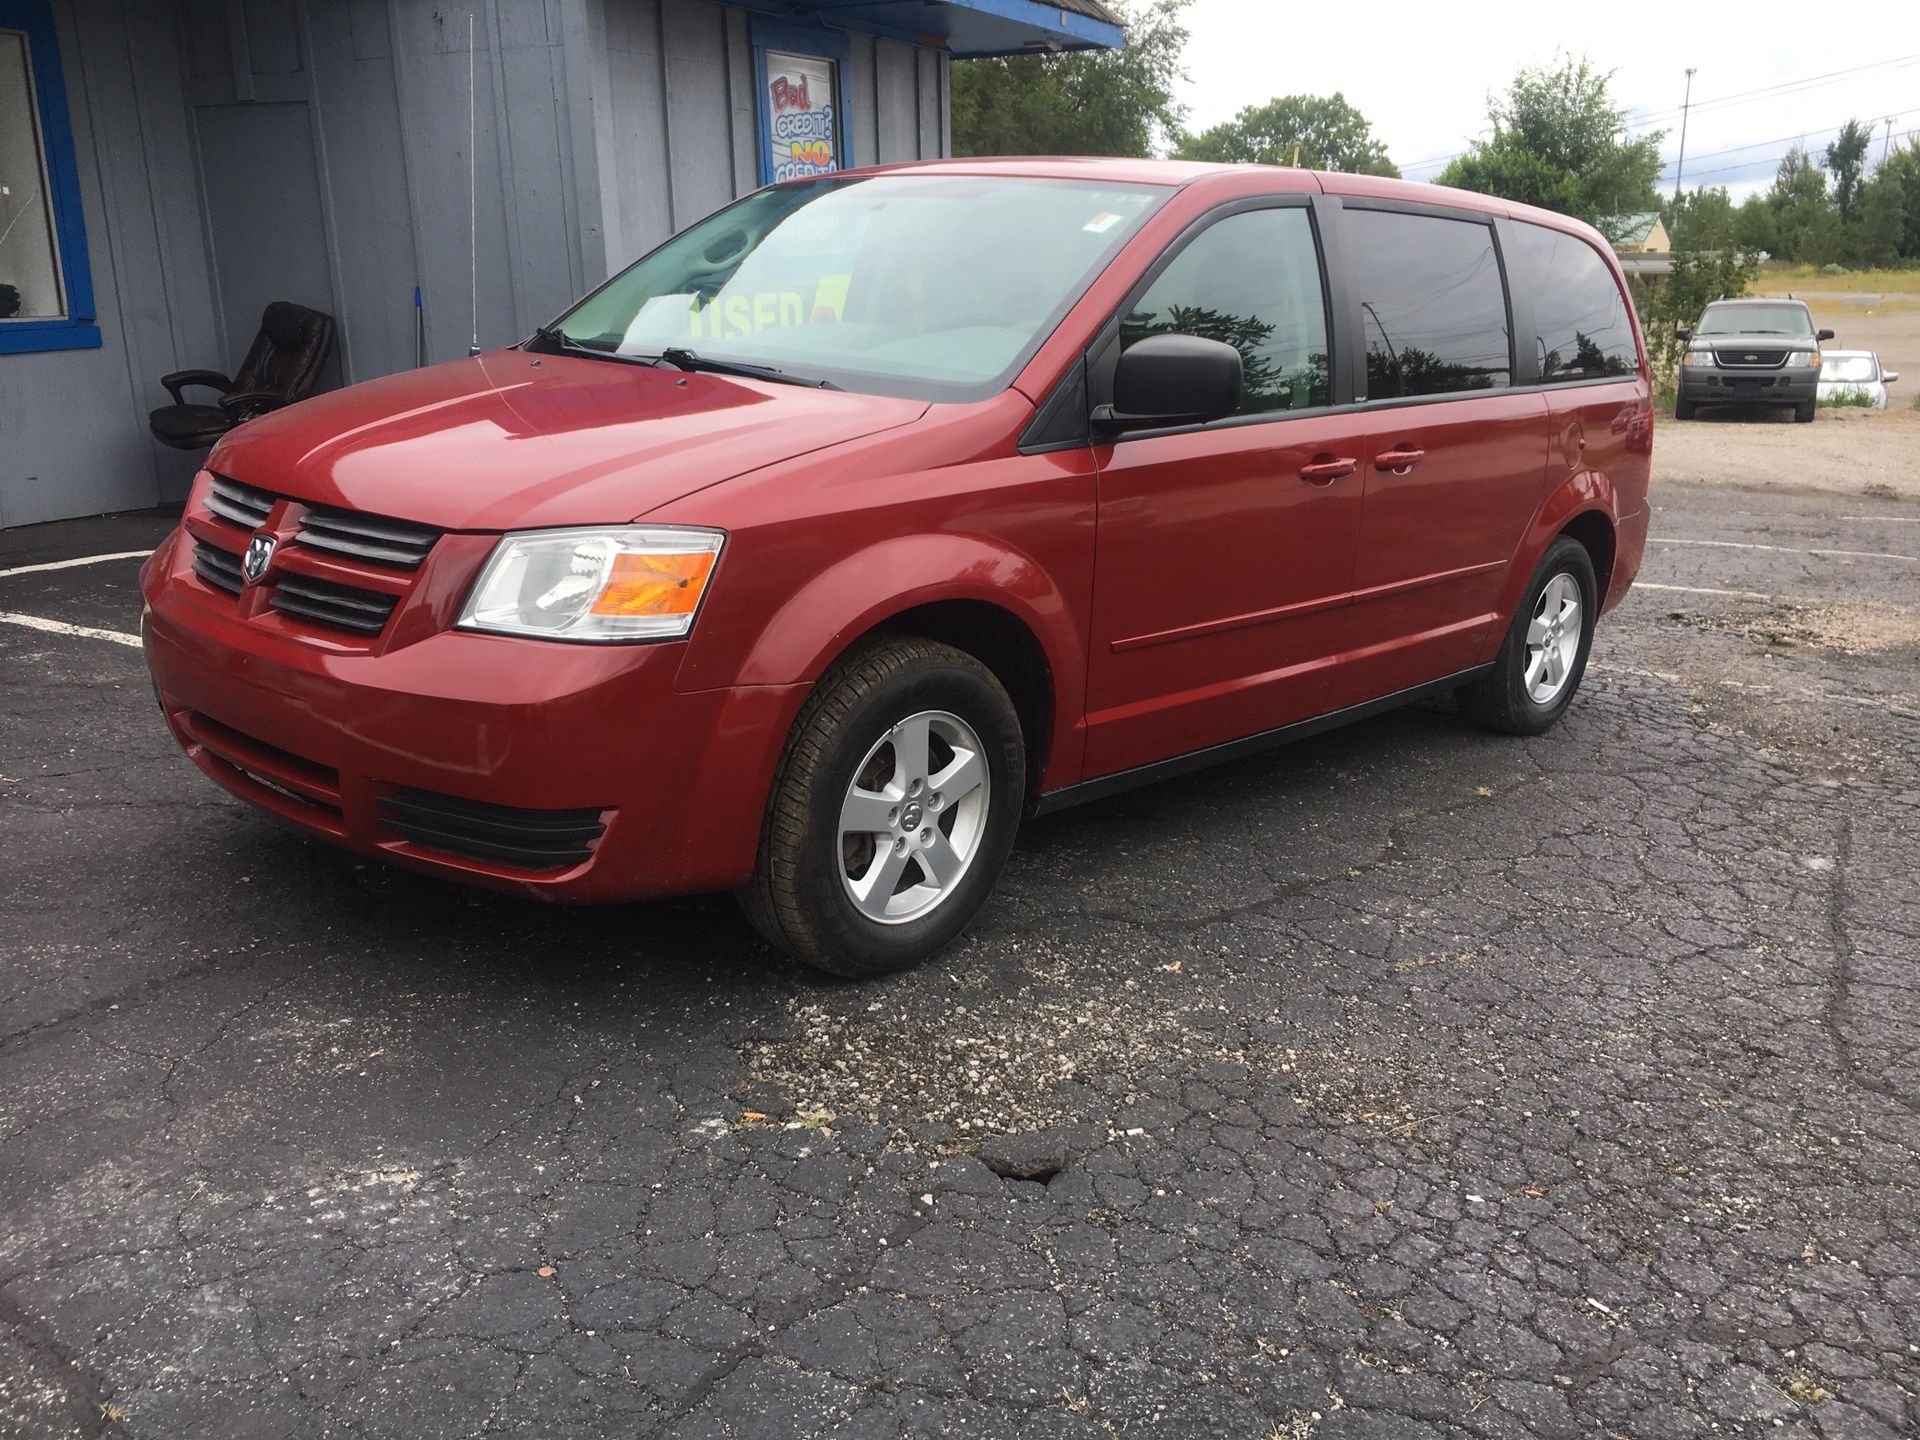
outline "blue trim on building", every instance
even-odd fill
[[[0,26],[26,33],[41,129],[41,140],[67,312],[64,319],[0,320],[0,354],[100,347],[102,340],[97,324],[76,157],[58,45],[49,0],[0,0]]]
[[[794,54],[815,56],[833,61],[835,78],[833,103],[835,108],[836,154],[840,170],[853,167],[853,136],[850,109],[846,102],[852,59],[852,46],[844,32],[812,26],[765,20],[756,15],[751,17],[750,37],[753,53],[756,94],[755,113],[761,184],[773,183],[772,135],[767,112],[767,85],[766,53],[769,49]]]
[[[1125,29],[1040,0],[730,0],[753,12],[774,13],[786,23],[811,23],[923,45],[937,44],[957,59],[1036,53],[1052,50],[1123,49]]]

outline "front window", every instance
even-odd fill
[[[1708,307],[1696,332],[1703,336],[1738,334],[1772,334],[1797,337],[1811,337],[1814,332],[1809,312],[1799,304]]]
[[[59,319],[67,315],[27,34],[18,30],[0,29],[0,325],[8,321]]]
[[[1824,382],[1873,384],[1879,377],[1875,356],[1869,355],[1837,356],[1828,355],[1823,360],[1819,379]]]
[[[1003,388],[1166,192],[1152,187],[1122,188],[1081,181],[997,177],[885,175],[787,184],[755,193],[689,229],[610,281],[551,327],[563,342],[611,357],[654,360],[670,349],[690,350],[709,360],[772,367],[793,378],[865,391],[940,400],[979,399]]]

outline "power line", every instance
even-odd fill
[[[1679,117],[1689,109],[1694,113],[1730,107],[1763,99],[1769,99],[1821,87],[1847,77],[1871,71],[1920,64],[1920,54],[1912,54],[1778,83],[1683,106],[1639,115],[1635,120],[1633,111],[1626,112],[1632,126],[1643,130],[1657,121]],[[1401,167],[1403,172],[1442,166],[1471,152],[1470,148],[1411,162]]]

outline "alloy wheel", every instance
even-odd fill
[[[964,878],[984,838],[991,790],[982,742],[969,724],[950,712],[930,709],[900,720],[875,742],[857,768],[842,803],[838,828],[843,882],[856,908],[870,920],[893,926],[924,917],[952,895]]]
[[[1583,633],[1582,591],[1574,575],[1563,571],[1553,576],[1543,588],[1526,633],[1526,661],[1523,679],[1530,699],[1538,706],[1551,706],[1569,683]]]

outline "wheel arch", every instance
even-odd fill
[[[973,656],[995,674],[1012,698],[1027,741],[1029,792],[1078,779],[1072,744],[1081,731],[1073,721],[1082,698],[1086,640],[1075,610],[1051,574],[1030,555],[989,537],[947,534],[897,537],[855,552],[811,577],[758,629],[720,683],[753,685],[815,683],[842,655],[875,633],[915,634],[950,645]],[[927,576],[915,585],[889,590],[882,586],[887,577]]]

